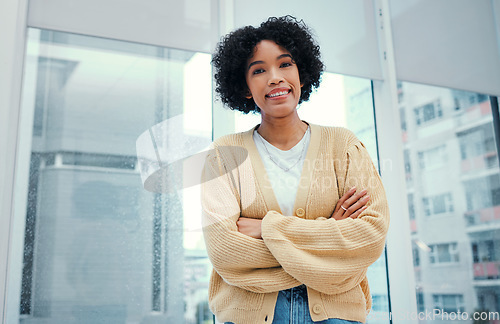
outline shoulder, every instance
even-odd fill
[[[320,131],[321,135],[321,140],[325,143],[327,147],[336,147],[337,149],[346,150],[360,142],[356,135],[350,130],[344,127],[333,126],[329,126],[311,125]]]
[[[218,163],[226,166],[232,169],[243,163],[246,159],[248,155],[248,151],[245,147],[244,142],[244,137],[248,136],[248,132],[243,132],[225,135],[222,136],[213,141],[209,148],[207,159],[214,161],[218,161]]]
[[[231,146],[243,146],[243,142],[244,137],[253,132],[253,129],[247,131],[230,134],[224,135],[218,138],[213,141],[212,146],[214,148],[218,147]]]

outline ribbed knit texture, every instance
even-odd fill
[[[336,318],[364,322],[372,303],[366,275],[368,266],[375,262],[382,253],[389,224],[389,212],[383,185],[366,149],[350,130],[338,127],[324,127],[311,124],[311,139],[304,164],[294,207],[295,217],[283,216],[278,205],[252,137],[253,129],[243,133],[224,136],[213,143],[204,167],[202,183],[202,195],[204,234],[208,254],[214,268],[210,282],[209,295],[210,308],[221,322],[229,321],[240,324],[272,323],[278,291],[304,284],[307,286],[311,317],[315,321]],[[360,190],[367,189],[370,198],[367,207],[357,219],[348,218],[340,221],[330,218],[339,198],[354,185]],[[262,219],[262,239],[255,239],[238,232],[236,222],[240,216]]]

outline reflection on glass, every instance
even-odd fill
[[[336,126],[345,127],[353,131],[356,135],[366,146],[376,166],[378,162],[374,120],[371,81],[364,79],[344,76],[327,72],[323,74],[321,86],[317,91],[312,93],[309,101],[301,104],[298,109],[298,113],[301,119],[311,123],[329,126]],[[385,253],[368,269],[368,278],[373,302],[372,309],[366,323],[388,323],[389,300],[387,286],[386,262]],[[235,119],[236,131],[245,131],[260,123],[260,114],[251,114],[245,115],[237,112]]]
[[[165,138],[185,138],[208,145],[211,141],[211,76],[210,55],[35,29],[30,29],[27,51],[23,106],[34,111],[29,188],[20,312],[22,323],[202,323],[212,318],[207,306],[208,277],[210,268],[199,227],[199,196],[196,185],[182,191],[185,171],[182,163],[174,164],[169,182],[177,189],[164,194],[147,192],[142,187],[136,156],[136,139],[145,130],[165,120],[176,118],[177,127],[164,133]]]
[[[403,136],[406,177],[412,239],[418,311],[441,312],[446,320],[446,313],[466,312],[470,317],[460,323],[473,323],[473,312],[500,312],[500,183],[498,159],[489,97],[481,94],[401,82],[398,88]],[[493,319],[474,323],[499,323]],[[444,318],[438,317],[435,322],[441,322]],[[425,323],[432,322],[424,319]]]

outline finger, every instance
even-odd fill
[[[350,198],[345,201],[343,205],[346,209],[348,208],[355,203],[360,199],[367,194],[367,190],[365,189],[364,189],[350,197]]]
[[[248,224],[249,219],[248,218],[240,217],[237,221],[236,223],[239,228],[240,228]]]
[[[343,205],[346,207],[351,205],[360,199],[367,194],[367,190],[365,189],[362,190],[353,195],[346,201],[346,205]]]
[[[340,220],[344,218],[343,216],[344,212],[343,210],[338,210],[336,211],[335,211],[332,217],[336,220]]]
[[[353,187],[343,195],[338,201],[336,206],[335,211],[336,212],[340,209],[344,202],[352,196],[356,191],[356,187]]]
[[[350,217],[354,219],[358,217],[363,211],[367,209],[367,206],[363,206],[363,207],[359,209],[355,212],[348,217]]]
[[[367,207],[362,205],[364,203],[362,203],[357,205],[355,204],[351,205],[346,211],[342,210],[338,211],[339,212],[334,213],[333,217],[337,220],[341,220],[350,217],[356,218],[362,211],[363,207]]]
[[[369,200],[370,196],[367,195],[357,201],[347,208],[347,209],[344,216],[349,216],[351,215],[366,205]]]

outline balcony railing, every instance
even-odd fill
[[[417,231],[417,224],[415,219],[410,219],[410,225],[411,233],[416,233]]]
[[[466,125],[470,125],[472,121],[478,120],[486,116],[491,116],[491,106],[489,101],[483,101],[483,102],[470,106],[464,109],[463,113],[460,114],[457,120],[459,126]]]
[[[498,165],[496,152],[492,151],[493,152],[485,152],[484,154],[469,158],[461,161],[461,172],[467,172],[487,169],[497,167]]]
[[[490,262],[486,262],[474,263],[473,267],[474,275],[474,279],[476,280],[493,279],[500,279],[500,261],[488,261]]]
[[[496,223],[500,223],[500,206],[492,206],[494,207],[485,208],[477,210],[465,212],[464,215],[466,221],[466,225],[469,226],[482,225]]]

